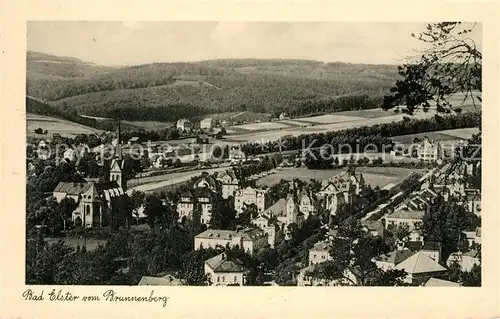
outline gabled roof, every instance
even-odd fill
[[[218,238],[223,239],[229,240],[238,235],[238,231],[228,230],[209,229],[195,236],[195,238],[214,239]]]
[[[406,210],[401,209],[401,210],[394,211],[394,212],[386,216],[388,218],[407,219],[411,219],[420,220],[424,219],[425,211],[421,210],[416,210],[412,211]]]
[[[174,277],[170,275],[168,275],[163,277],[159,277],[143,276],[138,284],[139,285],[160,286],[177,286],[184,285],[183,281]]]
[[[236,259],[228,259],[227,255],[223,253],[220,254],[205,261],[205,264],[209,266],[215,273],[219,272],[224,273],[241,273],[246,271],[246,268],[244,267],[242,262]]]
[[[329,251],[330,247],[331,249],[331,244],[328,242],[326,242],[322,241],[324,242],[319,242],[315,244],[314,245],[310,250],[311,251]]]
[[[429,257],[425,254],[420,251],[413,255],[402,262],[396,265],[395,269],[400,270],[405,270],[409,274],[416,274],[433,272],[446,271],[447,269]]]
[[[415,254],[415,252],[408,250],[395,250],[385,254],[380,255],[376,257],[375,256],[375,260],[385,262],[391,263],[395,265],[396,265],[402,262],[414,254]]]
[[[431,277],[424,285],[426,287],[457,287],[461,284],[454,282]]]
[[[281,198],[271,206],[264,211],[264,214],[266,214],[270,216],[278,216],[282,215],[286,208],[286,200],[285,198]]]
[[[68,195],[75,195],[77,196],[87,189],[88,185],[88,183],[86,182],[82,182],[78,183],[74,182],[59,182],[55,188],[53,192],[64,193]]]

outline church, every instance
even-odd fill
[[[107,216],[110,216],[112,199],[120,196],[124,194],[126,190],[126,182],[122,175],[124,161],[121,147],[120,132],[120,124],[118,124],[117,141],[109,169],[109,181],[104,182],[96,182],[92,181],[82,182],[59,182],[53,192],[53,195],[59,203],[64,198],[72,198],[79,206],[73,211],[71,219],[74,224],[87,228],[98,227],[102,227],[108,224]]]

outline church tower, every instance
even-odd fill
[[[82,197],[80,201],[80,211],[82,218],[82,224],[85,228],[90,227],[102,227],[102,212],[101,201],[97,190],[94,183],[90,183],[90,188],[81,195]]]
[[[123,165],[123,158],[121,146],[121,137],[120,118],[118,121],[117,138],[117,142],[115,148],[114,157],[111,162],[109,175],[110,181],[116,181],[119,187],[125,190],[126,183],[123,179],[123,173],[122,175]]]

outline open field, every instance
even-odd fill
[[[143,129],[147,131],[150,130],[160,130],[172,127],[174,124],[173,122],[169,122],[149,121],[122,121],[123,123],[131,125],[136,127],[139,129]]]
[[[240,129],[253,131],[260,130],[271,130],[278,129],[289,128],[289,126],[285,124],[283,124],[276,122],[263,122],[259,123],[255,123],[239,125],[231,127],[231,128],[236,129]]]
[[[442,141],[451,141],[463,139],[467,139],[471,138],[473,134],[479,133],[479,128],[461,128],[463,129],[458,129],[439,131],[414,134],[399,136],[391,138],[398,143],[409,144],[413,143],[413,138],[422,138],[427,137],[431,140]]]
[[[357,110],[349,111],[344,111],[336,113],[335,114],[339,115],[352,117],[369,118],[375,118],[389,116],[396,114],[393,111],[389,110],[390,111],[385,111],[380,108],[379,108],[374,109]]]
[[[257,180],[257,186],[270,186],[279,183],[280,179],[289,180],[297,178],[304,181],[309,181],[310,179],[314,179],[318,181],[331,177],[340,173],[345,172],[345,169],[314,170],[301,167],[302,168],[285,168],[281,170]],[[355,171],[362,173],[366,183],[373,187],[378,186],[382,188],[390,184],[399,184],[413,172],[421,170],[392,167],[388,168],[384,167],[358,167]]]
[[[42,137],[45,135],[38,135],[34,133],[34,129],[40,128],[48,131],[48,136],[57,133],[66,137],[73,137],[79,134],[88,134],[99,133],[100,131],[96,129],[72,122],[64,120],[51,117],[28,113],[26,120],[27,135],[30,137]]]
[[[241,142],[250,141],[275,141],[286,135],[299,136],[302,134],[317,133],[321,133],[327,131],[336,131],[350,128],[375,125],[380,124],[389,123],[402,120],[405,115],[401,114],[392,115],[378,118],[363,118],[347,122],[343,122],[318,125],[308,127],[283,129],[263,132],[259,132],[230,136],[226,139]],[[419,112],[412,116],[416,119],[430,118],[434,116],[435,112]]]
[[[291,127],[295,127],[297,126],[301,127],[304,127],[312,125],[312,123],[308,123],[300,121],[290,120],[281,120],[277,122],[280,123],[287,125]]]
[[[312,123],[317,124],[325,124],[336,123],[353,121],[362,119],[361,117],[345,116],[341,115],[337,115],[337,113],[333,114],[328,114],[317,116],[309,117],[297,118],[293,120],[298,121],[300,121]]]

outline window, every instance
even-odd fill
[[[234,282],[238,281],[237,280],[237,276],[234,276]]]
[[[225,276],[222,276],[222,281],[225,282]]]
[[[220,278],[221,277],[217,276],[217,282],[220,282]]]

